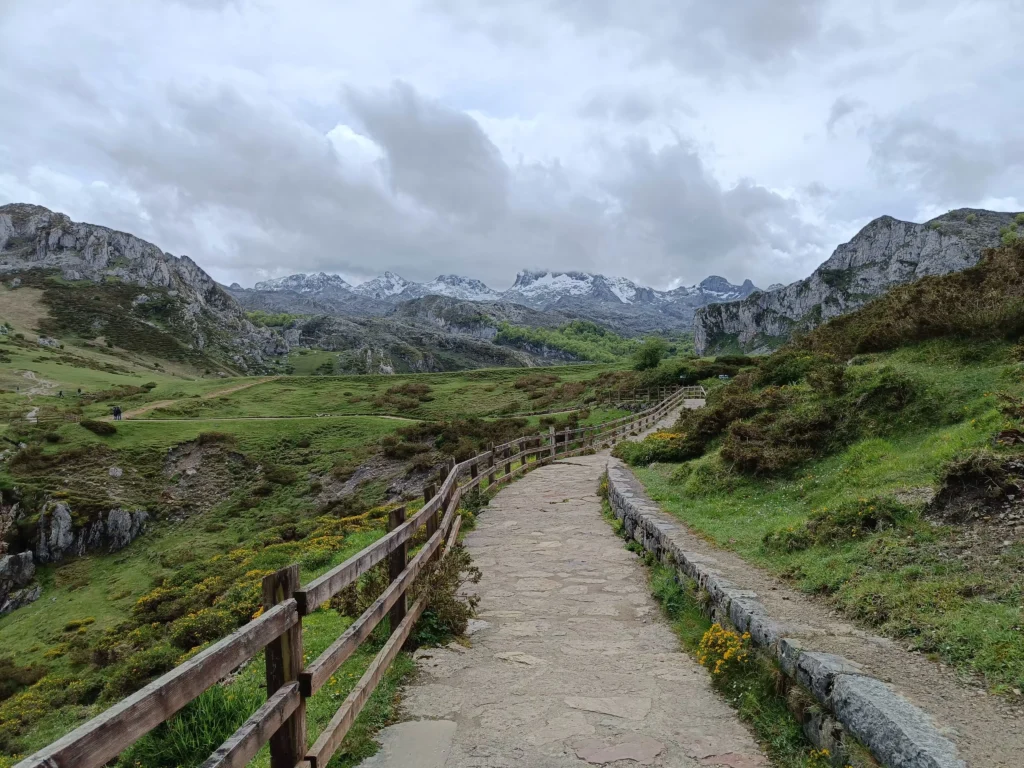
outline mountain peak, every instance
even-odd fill
[[[314,274],[308,274],[300,273],[256,283],[254,289],[261,291],[294,291],[300,293],[313,293],[331,289],[351,290],[351,286],[337,274],[328,274],[321,272]]]
[[[400,294],[408,288],[411,284],[399,275],[390,271],[385,271],[382,275],[358,285],[353,289],[356,293],[378,299],[386,299]]]

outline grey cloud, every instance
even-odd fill
[[[499,151],[475,121],[467,115],[421,97],[406,83],[398,82],[387,92],[371,94],[349,91],[348,100],[366,131],[386,152],[390,177],[395,189],[410,195],[429,208],[444,214],[487,221],[499,216],[507,204],[509,173]]]
[[[535,13],[546,12],[570,22],[581,33],[619,33],[641,46],[644,58],[669,61],[686,70],[716,77],[723,74],[737,74],[747,78],[756,77],[765,70],[790,66],[800,51],[817,46],[853,47],[862,44],[861,34],[848,26],[826,26],[824,10],[828,0],[722,0],[714,4],[700,0],[635,0],[627,4],[616,0],[534,0]],[[436,6],[462,19],[479,18],[482,9],[491,14],[521,9],[523,0],[488,0],[482,4],[477,0],[434,0]],[[477,26],[501,26],[476,21]]]
[[[614,94],[606,92],[593,94],[583,105],[578,112],[584,118],[611,120],[631,124],[641,123],[651,118],[657,113],[658,109],[654,100],[639,93],[632,93]]]
[[[644,231],[663,253],[658,266],[665,273],[673,264],[702,262],[721,265],[723,271],[761,279],[765,277],[765,260],[773,252],[796,254],[810,246],[821,247],[821,234],[801,220],[794,202],[749,180],[743,180],[729,190],[724,189],[711,177],[695,149],[682,141],[655,151],[645,144],[634,144],[627,154],[628,164],[619,177],[611,179],[608,186],[622,204],[622,228]]]
[[[1024,140],[1012,136],[983,141],[965,136],[957,131],[914,116],[899,116],[888,120],[877,120],[870,130],[871,166],[884,182],[900,184],[917,194],[920,201],[939,202],[977,201],[987,196],[1019,194],[1019,185],[1014,173],[1024,167]]]
[[[694,118],[697,113],[691,106],[674,97],[656,98],[646,93],[634,91],[614,91],[605,89],[591,94],[579,108],[578,113],[583,118],[597,120],[608,120],[630,125],[638,125],[657,117],[670,118],[678,113]]]
[[[840,96],[832,104],[826,124],[826,128],[829,135],[834,135],[834,131],[836,124],[846,117],[863,107],[864,103],[857,99]]]

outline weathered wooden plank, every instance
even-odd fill
[[[226,741],[202,764],[201,768],[244,768],[250,761],[303,703],[298,682],[294,680],[278,690]],[[305,746],[303,742],[303,749],[296,763],[301,759]]]
[[[443,556],[447,556],[448,554],[457,542],[459,532],[463,517],[456,515],[452,525],[452,528],[445,546]]]
[[[400,545],[390,556],[389,565],[389,582],[393,582],[398,579],[406,568],[408,563],[408,543]],[[390,627],[397,627],[406,614],[407,604],[406,596],[403,591],[389,611]],[[394,530],[406,520],[406,508],[402,506],[389,512],[388,530]]]
[[[16,768],[100,768],[149,731],[170,718],[184,706],[298,622],[297,606],[295,600],[287,600],[151,683],[50,745],[18,763]]]
[[[405,642],[426,606],[425,597],[421,597],[414,603],[405,619],[392,634],[385,646],[379,653],[306,756],[311,768],[323,768],[337,750],[354,721]],[[444,549],[444,555],[448,554],[457,542],[462,518],[453,512],[449,512],[442,524],[441,533],[451,525]]]
[[[426,606],[425,597],[421,597],[411,607],[406,617],[389,639],[352,690],[313,746],[307,753],[306,758],[311,768],[325,768],[374,690],[401,649]]]
[[[300,621],[266,645],[265,662],[267,692],[269,697],[286,685],[296,681],[303,665],[302,638],[302,629]],[[292,716],[270,737],[271,768],[293,768],[303,755],[306,744],[305,703],[301,699]],[[291,598],[299,584],[299,566],[294,564],[264,578],[262,585],[264,611]]]
[[[413,537],[415,533],[431,516],[435,514],[441,503],[440,495],[432,495],[424,506],[403,524],[347,560],[295,592],[296,597],[301,615],[307,615],[313,611]]]
[[[402,572],[347,630],[299,675],[300,685],[304,696],[309,697],[316,693],[330,677],[360,646],[384,617],[400,596],[404,595],[427,562],[438,552],[454,516],[454,511],[448,511],[439,530],[435,532]]]

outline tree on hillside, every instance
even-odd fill
[[[646,370],[658,367],[667,350],[666,342],[662,339],[657,337],[647,337],[634,355],[634,368],[637,370]]]

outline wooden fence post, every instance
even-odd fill
[[[493,486],[496,480],[495,469],[494,470],[495,464],[494,452],[495,448],[493,442],[488,445],[489,456],[488,461],[488,486]]]
[[[470,465],[470,472],[471,480],[475,480],[478,476],[479,472],[477,463],[475,462]]]
[[[550,455],[553,459],[555,457],[557,452],[556,437],[555,427],[552,424],[549,428],[550,450]]]
[[[298,676],[303,667],[302,627],[302,619],[266,646],[265,653],[267,693],[268,698],[286,684],[298,680]],[[271,768],[292,768],[306,757],[306,728],[305,699],[303,698],[295,711],[270,739]],[[294,564],[265,577],[262,583],[263,609],[267,610],[291,598],[299,585],[299,566]]]
[[[432,514],[426,519],[427,538],[429,539],[437,530],[437,514]],[[436,492],[436,488],[433,484],[429,484],[424,487],[424,504],[428,503],[434,496]]]
[[[407,566],[408,558],[408,541],[398,547],[389,557],[389,584],[399,578]],[[391,631],[394,632],[406,615],[407,609],[407,595],[403,593],[391,609],[389,613]],[[392,531],[406,521],[406,510],[405,505],[389,511],[388,532]]]
[[[511,446],[506,446],[503,451],[504,469],[503,475],[509,475],[511,470],[511,459],[512,455]]]

